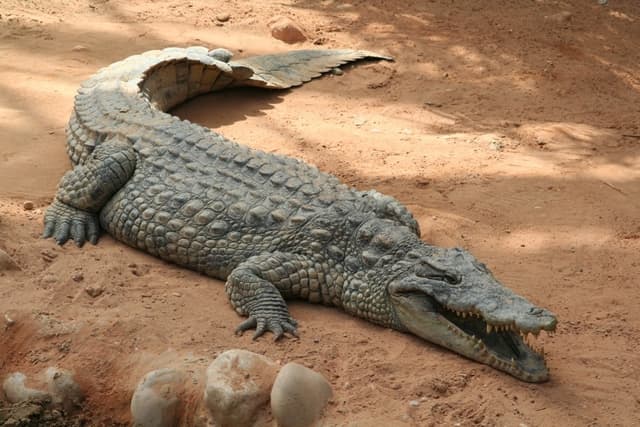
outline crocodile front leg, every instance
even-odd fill
[[[300,297],[315,302],[319,302],[323,299],[321,294],[322,276],[316,269],[316,263],[307,257],[301,255],[277,252],[254,256],[238,265],[229,275],[225,286],[225,290],[229,297],[232,305],[238,313],[249,318],[239,325],[236,331],[240,333],[255,328],[254,340],[268,330],[274,334],[276,340],[280,338],[287,332],[297,337],[296,327],[298,322],[291,318],[284,298]]]
[[[99,223],[97,214],[112,196],[117,191],[127,182],[134,172],[136,161],[136,154],[130,143],[116,139],[105,141],[99,145],[85,163],[66,173],[59,184],[55,200],[45,213],[44,222],[45,227],[43,238],[53,237],[61,246],[70,238],[74,240],[78,246],[82,246],[86,239],[96,244],[99,234]]]

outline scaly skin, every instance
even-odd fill
[[[231,61],[228,51],[197,47],[185,49],[171,48],[134,56],[103,69],[81,86],[67,132],[68,152],[76,168],[64,175],[53,203],[45,215],[45,237],[53,237],[61,244],[72,238],[80,246],[87,240],[96,243],[101,228],[128,245],[227,282],[225,289],[236,312],[248,318],[237,330],[256,329],[255,338],[270,330],[279,339],[284,333],[296,334],[297,324],[290,316],[284,299],[298,298],[334,306],[378,324],[414,334],[527,381],[545,381],[549,375],[542,357],[528,346],[522,336],[555,328],[556,317],[503,287],[484,266],[463,250],[436,248],[420,241],[417,221],[397,200],[374,191],[361,192],[340,183],[338,179],[298,160],[247,148],[232,142],[206,128],[179,119],[163,112],[193,96],[231,86],[255,86],[276,89],[296,86],[342,64],[364,58],[391,59],[368,52],[344,50],[303,51]]]

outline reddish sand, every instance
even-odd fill
[[[3,0],[0,15],[0,244],[23,270],[0,272],[0,378],[17,369],[33,376],[51,364],[74,370],[89,394],[85,410],[94,425],[127,425],[130,391],[146,370],[176,364],[198,372],[225,348],[245,348],[281,361],[300,361],[329,377],[336,395],[327,411],[327,425],[353,426],[474,425],[536,426],[640,425],[640,49],[640,5],[637,0],[613,1],[602,7],[596,0],[428,1],[241,1]],[[500,280],[519,293],[559,314],[558,333],[542,338],[553,378],[546,384],[530,385],[404,334],[380,328],[327,307],[292,302],[291,313],[299,320],[301,339],[277,342],[232,335],[240,319],[229,306],[222,283],[158,260],[103,236],[98,245],[78,248],[39,239],[43,211],[52,199],[58,181],[70,165],[65,153],[64,129],[78,84],[99,68],[129,55],[153,48],[194,45],[229,48],[241,56],[293,49],[270,36],[267,21],[280,14],[297,20],[310,37],[301,47],[359,47],[391,54],[398,61],[349,67],[343,76],[329,76],[284,93],[238,90],[201,97],[177,109],[176,115],[213,128],[240,143],[301,158],[361,189],[375,188],[408,204],[420,222],[425,240],[444,246],[462,245],[488,264]],[[98,297],[88,296],[85,287],[104,289]],[[34,201],[35,210],[23,210],[24,200]],[[3,316],[15,319],[15,325],[5,328]],[[229,13],[230,21],[216,22],[220,13]]]

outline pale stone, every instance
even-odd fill
[[[277,17],[270,25],[271,35],[275,38],[289,44],[299,43],[308,40],[302,28],[295,22],[289,18],[285,17]]]
[[[52,399],[49,393],[39,390],[31,388],[25,386],[26,376],[20,372],[15,372],[8,376],[3,383],[3,391],[7,401],[11,403],[17,403],[27,401],[48,401]]]
[[[70,371],[54,367],[51,367],[46,370],[45,375],[47,382],[48,390],[52,397],[53,404],[62,406],[67,412],[79,406],[84,399],[84,394],[81,388],[74,379],[73,375]]]
[[[177,425],[179,413],[178,409],[181,402],[180,397],[184,392],[184,376],[181,372],[168,368],[151,371],[146,374],[137,386],[131,400],[131,410],[134,427],[170,427]]]
[[[545,17],[548,19],[555,21],[559,23],[564,23],[568,22],[572,19],[573,15],[571,12],[565,11],[564,11]]]
[[[230,14],[226,13],[221,13],[216,16],[216,20],[220,22],[225,22],[229,21],[230,17],[231,17]]]
[[[310,427],[320,419],[322,412],[332,395],[331,385],[322,375],[302,365],[292,362],[287,364],[281,369],[276,378],[271,393],[271,406],[272,412],[279,427]]]
[[[207,379],[205,393],[205,403],[217,427],[252,427],[261,414],[261,410],[266,409],[266,405],[269,399],[269,393],[278,369],[278,365],[265,357],[245,350],[228,350],[217,357],[207,369]]]

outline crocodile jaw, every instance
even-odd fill
[[[550,378],[542,350],[536,350],[527,343],[527,338],[515,331],[491,327],[491,332],[486,328],[488,324],[475,314],[457,314],[441,307],[425,294],[413,293],[391,296],[398,320],[406,330],[424,339],[449,349],[468,358],[488,365],[526,382],[543,382]],[[480,332],[483,328],[486,332]]]

